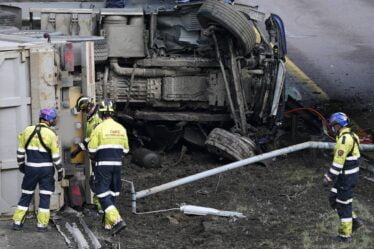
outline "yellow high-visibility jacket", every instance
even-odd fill
[[[107,165],[114,166],[122,166],[122,158],[124,154],[128,153],[129,149],[127,133],[125,128],[114,120],[110,118],[105,120],[95,128],[90,137],[90,141],[88,145],[89,150],[90,158],[95,161],[97,166]]]
[[[102,123],[102,119],[99,117],[98,110],[98,106],[96,106],[93,114],[87,118],[86,127],[86,134],[85,141],[87,145],[89,141],[89,139],[93,130],[101,123]]]
[[[58,140],[57,136],[54,131],[50,129],[48,125],[43,123],[39,123],[41,124],[26,127],[19,135],[18,138],[19,141],[17,153],[17,159],[18,165],[24,164],[31,167],[48,167],[55,166],[57,170],[61,168],[61,163],[60,150],[58,144]],[[39,129],[41,140],[40,139],[37,130]],[[31,139],[29,141],[30,135],[33,135]],[[27,145],[28,140],[29,144]]]
[[[340,174],[349,174],[358,173],[359,169],[358,165],[352,164],[348,165],[347,162],[356,162],[360,158],[359,143],[359,139],[357,135],[352,132],[350,128],[346,127],[339,131],[339,133],[336,139],[336,143],[334,149],[334,157],[333,162],[329,170],[328,175],[329,179],[333,179]]]

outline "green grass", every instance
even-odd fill
[[[307,168],[303,166],[301,166],[296,168],[290,172],[289,170],[283,172],[279,172],[279,174],[285,176],[283,177],[288,180],[286,181],[290,183],[307,182],[312,181],[317,178],[321,178],[322,177],[315,173],[315,169],[313,168]]]

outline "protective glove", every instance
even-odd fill
[[[82,151],[81,147],[78,146],[78,148],[71,152],[70,157],[72,159],[73,159]]]
[[[25,172],[25,164],[23,163],[19,165],[19,171],[24,174]]]
[[[327,175],[324,175],[322,183],[324,187],[328,187],[330,185],[331,181]]]
[[[58,170],[57,173],[57,180],[60,181],[63,179],[64,175],[64,171],[62,168]]]

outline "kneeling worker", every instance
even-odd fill
[[[112,102],[108,99],[102,101],[99,108],[99,113],[103,121],[103,122],[96,127],[92,133],[90,139],[88,146],[91,160],[95,161],[95,183],[94,181],[95,192],[100,201],[102,207],[104,211],[104,228],[111,231],[113,235],[116,234],[122,230],[126,225],[120,215],[118,210],[115,206],[115,199],[119,196],[121,189],[121,180],[122,158],[129,150],[127,134],[125,128],[120,124],[114,121],[112,117],[114,111]]]

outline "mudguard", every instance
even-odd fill
[[[284,57],[287,53],[287,45],[286,40],[285,29],[284,24],[282,20],[279,16],[275,14],[271,14],[270,18],[273,20],[277,27],[279,32],[280,40],[279,39],[280,46],[282,50],[282,54]]]

